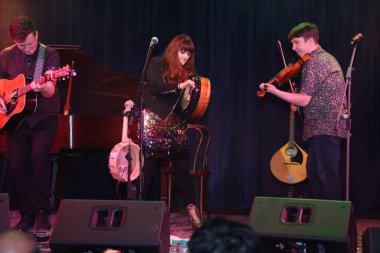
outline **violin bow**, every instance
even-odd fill
[[[287,65],[284,55],[282,47],[282,44],[280,40],[277,40],[277,46],[281,56],[283,64],[286,69]],[[290,86],[291,92],[294,93],[295,93],[294,87],[292,82],[290,78],[288,81]],[[297,111],[300,115],[300,111],[298,106],[297,109]]]
[[[280,40],[277,40],[277,46],[281,56],[282,60],[283,63],[285,68],[287,67],[287,65],[284,55],[282,47],[282,44]],[[291,81],[291,79],[288,80],[290,87],[290,88],[292,92],[292,93],[296,93],[295,92],[293,85]]]

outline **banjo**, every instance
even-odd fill
[[[129,100],[125,102],[125,106],[123,122],[122,137],[122,141],[114,146],[109,156],[109,162],[108,166],[112,177],[118,181],[125,182],[129,182],[134,180],[138,177],[140,173],[139,158],[140,149],[138,145],[133,142],[128,136],[128,116],[131,111],[131,109],[134,105],[133,101]]]

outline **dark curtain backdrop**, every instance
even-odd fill
[[[160,39],[153,54],[160,54],[174,35],[187,32],[196,42],[196,60],[198,73],[210,78],[212,83],[212,96],[206,116],[199,121],[209,126],[213,135],[209,160],[211,175],[209,179],[209,205],[214,208],[249,209],[256,195],[277,196],[286,196],[287,185],[274,178],[270,172],[269,163],[271,156],[288,141],[289,121],[289,105],[269,95],[261,102],[255,95],[260,82],[267,81],[283,67],[276,45],[277,40],[282,41],[287,61],[295,61],[287,40],[288,31],[299,22],[312,21],[320,27],[320,44],[337,58],[345,73],[353,51],[349,43],[352,36],[359,32],[365,34],[357,50],[352,81],[352,132],[350,156],[350,198],[358,212],[380,211],[380,164],[378,156],[380,149],[380,103],[378,97],[380,86],[375,74],[379,72],[380,20],[380,0],[288,0],[213,0],[144,0],[140,1],[132,0],[33,0],[0,0],[1,48],[10,44],[8,29],[10,20],[21,14],[29,15],[35,19],[39,26],[41,41],[47,44],[80,44],[101,63],[117,70],[140,77],[150,39],[154,35]],[[297,123],[297,137],[301,133]]]

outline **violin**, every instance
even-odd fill
[[[306,54],[305,55],[301,57],[298,61],[293,64],[291,64],[283,69],[274,77],[267,83],[271,84],[276,83],[280,86],[285,82],[297,75],[301,70],[304,63],[310,59],[310,55]],[[265,89],[257,92],[257,96],[260,97],[264,97],[265,95]]]

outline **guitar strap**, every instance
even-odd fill
[[[45,45],[41,43],[39,48],[37,60],[35,68],[34,76],[34,80],[37,81],[42,74],[43,67],[45,58],[45,53],[46,45]]]

